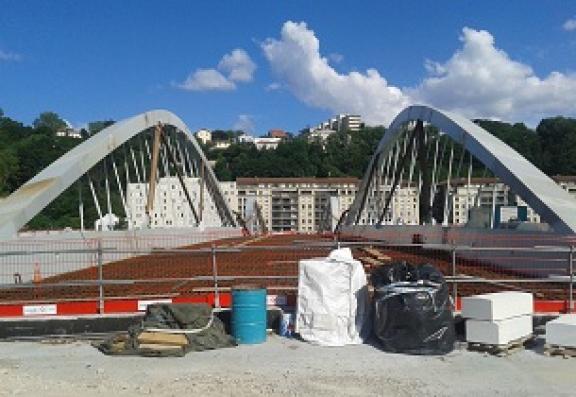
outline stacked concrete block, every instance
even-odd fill
[[[501,292],[497,293],[470,296],[462,299],[462,315],[466,320],[466,338],[468,342],[492,345],[504,345],[532,334],[533,330],[532,318],[533,312],[533,295],[529,293],[517,292]]]
[[[546,343],[549,345],[576,348],[576,314],[565,314],[567,315],[562,315],[558,318],[547,323],[546,324]]]

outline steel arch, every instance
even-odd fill
[[[205,166],[207,183],[215,194],[214,200],[224,225],[236,226],[235,219],[227,203],[224,199],[215,175],[194,136],[182,120],[174,114],[165,110],[153,110],[118,122],[104,129],[62,156],[2,201],[0,205],[0,239],[8,239],[14,237],[20,228],[24,225],[84,174],[106,156],[135,135],[160,123],[174,127],[183,132],[197,152]]]
[[[423,105],[414,105],[406,108],[397,115],[381,140],[365,174],[361,182],[358,193],[345,220],[345,225],[352,225],[356,224],[362,212],[371,183],[371,171],[381,166],[386,154],[402,131],[402,126],[407,122],[419,120],[430,123],[452,138],[456,142],[460,144],[480,161],[516,193],[542,217],[557,233],[576,233],[576,206],[573,198],[550,178],[508,145],[471,121],[461,116]]]

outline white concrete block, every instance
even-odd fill
[[[466,319],[466,341],[471,342],[495,345],[504,345],[512,341],[531,335],[533,331],[532,315],[522,315],[524,316],[515,317],[502,320],[493,321]]]
[[[512,317],[516,317],[528,314],[533,314],[533,295],[530,293],[509,291],[511,292],[503,292],[471,296],[462,298],[462,317],[479,320],[501,320]]]
[[[546,323],[546,343],[548,344],[569,347],[576,347],[576,314],[565,314],[556,319]]]

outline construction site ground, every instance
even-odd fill
[[[386,353],[369,344],[343,347],[320,347],[296,340],[271,335],[264,344],[190,353],[183,358],[150,358],[126,356],[105,356],[86,342],[80,341],[63,344],[32,342],[0,342],[0,396],[143,396],[282,396],[452,396],[573,396],[576,389],[576,359],[544,356],[542,343],[533,350],[524,350],[505,357],[496,357],[459,348],[446,356],[414,356]]]

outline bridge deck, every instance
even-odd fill
[[[214,291],[212,255],[207,249],[213,244],[218,248],[228,248],[232,252],[216,252],[217,276],[230,278],[218,281],[219,287],[223,292],[235,285],[248,282],[266,286],[271,294],[296,295],[298,264],[299,259],[325,256],[333,246],[331,238],[318,235],[307,235],[292,234],[250,238],[245,237],[219,240],[213,243],[206,243],[185,247],[186,251],[179,252],[175,251],[161,252],[138,256],[103,265],[104,295],[107,299],[127,297],[167,297],[202,294]],[[68,285],[73,282],[98,281],[98,267],[92,267],[53,276],[31,285],[0,290],[0,304],[19,302],[93,299],[100,294],[96,285]],[[356,246],[353,250],[354,257],[360,259],[368,272],[381,260],[387,257],[394,261],[406,261],[414,264],[431,263],[447,275],[453,274],[450,252],[412,247],[379,247],[368,249]],[[534,293],[536,299],[557,300],[567,300],[567,284],[541,283],[499,283],[458,283],[458,296],[512,289],[526,290]],[[488,280],[501,280],[519,278],[514,272],[488,266],[484,263],[457,258],[457,274],[468,277],[484,278]],[[58,283],[68,283],[60,287]]]

